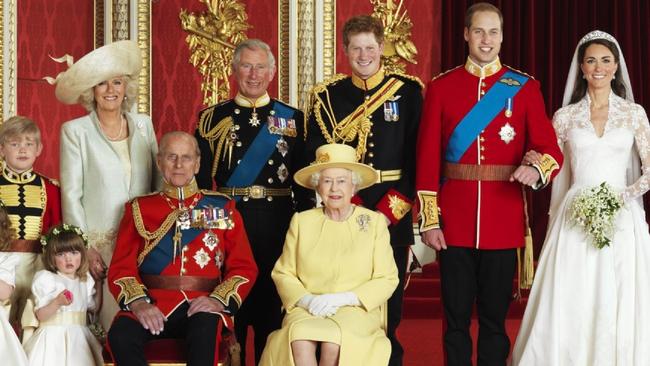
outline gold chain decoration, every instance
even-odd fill
[[[411,40],[411,30],[413,25],[403,5],[404,0],[399,0],[397,6],[394,0],[369,0],[374,8],[372,16],[380,20],[385,28],[384,50],[382,55],[383,67],[388,72],[394,72],[405,73],[406,66],[401,60],[405,60],[413,64],[417,64],[416,57],[418,52],[416,46]]]
[[[228,159],[228,163],[229,169],[232,156],[233,148],[236,142],[237,138],[232,136],[236,129],[233,118],[228,116],[219,121],[213,129],[211,124],[214,108],[212,108],[201,114],[198,125],[198,129],[200,136],[207,140],[214,157],[211,173],[211,177],[215,175],[221,158],[225,160],[227,151]]]
[[[203,102],[207,105],[214,105],[220,100],[229,99],[230,91],[229,77],[231,72],[231,64],[235,46],[247,38],[245,32],[251,27],[247,22],[247,16],[244,5],[237,0],[199,0],[207,5],[208,11],[199,14],[189,13],[183,8],[180,14],[182,29],[189,33],[186,39],[190,52],[189,62],[203,75],[204,80],[201,86],[204,96]]]

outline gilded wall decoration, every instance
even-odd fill
[[[113,0],[113,18],[112,37],[113,41],[129,40],[129,0]]]
[[[151,109],[151,77],[150,79],[151,71],[151,0],[137,0],[137,42],[142,52],[143,66],[138,77],[138,85],[139,83],[138,94],[137,109],[139,113],[150,115]]]
[[[212,105],[230,97],[230,90],[229,77],[231,73],[231,66],[235,45],[247,38],[245,32],[251,27],[247,22],[247,16],[244,4],[237,0],[199,0],[207,5],[208,11],[199,14],[189,13],[183,9],[180,14],[182,28],[188,33],[186,39],[190,52],[189,62],[203,75],[203,82],[201,88],[204,97],[202,102],[206,105]]]
[[[398,4],[393,0],[370,0],[374,8],[372,16],[381,20],[384,26],[385,30],[384,50],[382,58],[385,69],[390,72],[399,72],[404,73],[406,68],[405,61],[416,64],[417,49],[411,38],[411,32],[413,25],[407,11],[403,5],[404,0],[399,0]]]
[[[105,22],[104,18],[105,10],[105,0],[95,0],[94,13],[94,48],[99,48],[105,44],[104,33],[105,35]]]
[[[17,42],[16,38],[17,20],[17,4],[15,0],[4,0],[0,2],[0,65],[2,70],[0,70],[0,100],[2,101],[0,105],[0,116],[2,116],[1,124],[3,119],[16,115],[17,101],[16,87],[17,81]]]

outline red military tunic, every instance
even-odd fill
[[[196,190],[194,181],[186,193],[184,202],[190,213],[194,214],[193,210],[210,208],[223,209],[224,216],[218,228],[179,230],[182,235],[181,244],[174,249],[172,236],[177,233],[176,226],[179,201],[173,187],[160,192],[137,198],[126,204],[125,212],[120,227],[112,260],[108,274],[109,288],[123,310],[127,310],[130,303],[141,298],[149,298],[167,318],[182,302],[202,296],[210,296],[224,304],[226,311],[222,316],[227,326],[232,327],[231,314],[237,310],[249,292],[256,278],[257,270],[241,217],[235,206],[235,202],[227,196],[213,192]],[[188,279],[215,280],[215,287],[210,290],[187,290],[156,288],[147,288],[144,284],[147,276],[159,279]],[[121,312],[116,316],[131,314]]]
[[[442,227],[447,245],[485,249],[504,249],[522,247],[524,243],[525,224],[523,192],[519,182],[447,179],[441,184],[445,154],[452,133],[462,119],[491,87],[501,80],[506,71],[515,71],[502,66],[498,59],[481,69],[468,58],[466,65],[452,70],[434,79],[428,84],[418,138],[417,149],[416,189],[418,194],[422,220],[421,231]],[[534,165],[540,173],[542,185],[546,185],[557,172],[562,162],[562,157],[552,125],[547,117],[538,82],[530,78],[512,99],[511,115],[504,108],[474,140],[457,162],[457,164],[519,166],[526,151],[534,150],[544,155],[543,163]]]

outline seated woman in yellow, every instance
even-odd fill
[[[377,179],[377,172],[371,167],[356,162],[355,149],[347,145],[329,144],[317,149],[315,163],[297,172],[293,178],[299,185],[318,191],[324,206],[295,214],[292,219],[282,254],[274,266],[272,276],[286,311],[282,328],[269,336],[260,365],[264,366],[311,365],[387,365],[391,347],[384,330],[386,317],[384,304],[394,291],[398,282],[397,271],[389,241],[389,233],[384,215],[350,203],[356,190],[371,186]],[[316,359],[316,350],[320,345],[320,364]]]

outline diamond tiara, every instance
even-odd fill
[[[603,31],[598,30],[594,30],[585,35],[579,42],[579,45],[586,43],[595,39],[604,39],[609,41],[615,44],[617,44],[617,42],[615,38],[611,35]]]

